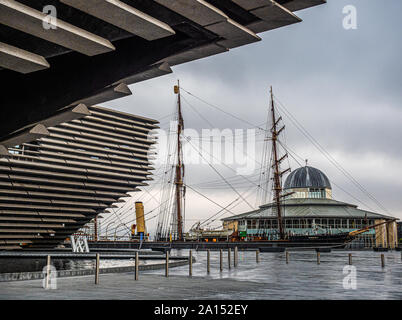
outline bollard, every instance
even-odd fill
[[[317,263],[319,266],[320,262],[320,252],[317,252]]]
[[[224,250],[220,249],[220,272],[224,271],[223,270],[223,251]]]
[[[99,277],[100,261],[100,257],[99,253],[96,254],[95,271],[95,284],[99,284]]]
[[[260,261],[259,254],[259,250],[256,250],[256,263],[259,263]]]
[[[210,271],[210,251],[208,248],[207,253],[207,272],[209,275]]]
[[[234,267],[236,268],[238,265],[238,249],[237,245],[234,249]]]
[[[228,248],[228,268],[230,271],[231,267],[231,250],[232,249]]]
[[[46,277],[45,288],[47,289],[49,288],[50,274],[50,270],[51,258],[49,254],[47,257],[47,266]]]
[[[189,275],[191,278],[192,274],[192,250],[189,250]]]
[[[349,253],[349,265],[352,265],[352,255],[353,254]]]
[[[385,258],[384,254],[381,254],[381,265],[383,269],[385,266]]]
[[[168,277],[169,275],[169,251],[166,251],[166,256],[165,260],[166,258],[165,265],[165,277]]]
[[[286,249],[286,264],[290,263],[289,262],[289,253]]]

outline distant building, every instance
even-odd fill
[[[332,188],[329,180],[325,174],[316,168],[306,166],[298,169],[289,174],[284,184],[284,193],[290,193],[283,202],[283,208],[284,224],[286,232],[292,234],[317,234],[328,233],[333,234],[350,231],[396,218],[360,209],[355,205],[342,202],[332,199]],[[248,241],[267,239],[276,239],[278,235],[277,217],[274,204],[270,202],[253,211],[222,219],[224,229],[233,229],[242,240]],[[389,222],[358,236],[349,246],[356,247],[395,247],[398,241],[397,226],[396,222]]]

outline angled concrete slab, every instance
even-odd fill
[[[248,11],[254,9],[261,7],[265,7],[266,6],[271,5],[272,1],[270,0],[230,0],[235,3],[241,7]]]
[[[319,5],[324,4],[328,1],[325,0],[292,0],[288,2],[283,4],[283,6],[292,11],[296,11],[308,8]]]
[[[186,51],[169,57],[164,59],[166,61],[173,66],[203,58],[211,56],[217,54],[226,52],[230,51],[226,47],[213,43],[194,48]]]
[[[120,80],[119,82],[122,82],[128,84],[128,85],[136,83],[147,80],[165,75],[170,74],[173,72],[168,63],[166,62],[161,62],[163,63],[158,63],[149,67],[149,68],[143,71],[126,78]]]
[[[44,57],[18,48],[4,43],[0,42],[0,65],[1,67],[25,74],[49,68],[50,66]]]
[[[63,109],[63,110],[54,116],[53,116],[42,121],[40,122],[47,127],[52,127],[65,122],[70,121],[77,119],[79,119],[90,115],[90,112],[86,106],[86,105],[81,103],[75,106]]]
[[[1,141],[0,142],[2,145],[8,148],[23,144],[24,143],[33,141],[42,137],[47,136],[50,134],[49,132],[43,124],[37,124],[30,128],[17,132],[13,134],[8,138],[5,139]]]
[[[193,21],[202,26],[214,24],[225,20],[229,18],[225,13],[203,0],[155,0],[156,2],[189,19]]]
[[[8,152],[8,150],[4,145],[0,145],[0,157],[4,156],[8,156],[12,155]]]
[[[54,21],[47,21],[48,15],[13,0],[0,0],[0,23],[21,31],[57,44],[89,56],[93,56],[99,54],[115,50],[115,48],[108,40],[82,29],[58,19]],[[44,28],[44,20],[49,24],[49,29]]]
[[[148,40],[154,40],[166,37],[175,34],[175,31],[168,25],[130,6],[125,3],[118,0],[59,0],[63,3],[87,13],[105,21],[131,33]]]
[[[75,104],[80,103],[84,104],[88,106],[92,106],[109,101],[132,95],[131,91],[125,83],[118,83],[120,84],[113,85],[103,90],[95,95],[91,96],[76,102]]]
[[[257,22],[247,26],[249,28],[254,31],[259,32],[267,31],[292,24],[297,23],[302,21],[302,20],[286,8],[282,6],[274,1],[271,1],[270,5],[250,10],[249,12],[262,20],[261,22]]]
[[[262,40],[254,32],[233,20],[232,19],[228,19],[219,23],[208,26],[205,28],[226,39],[218,42],[217,43],[222,46],[228,48],[233,48],[247,44],[248,44]]]

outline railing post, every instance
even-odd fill
[[[189,253],[189,275],[191,278],[192,274],[192,251],[190,248]]]
[[[290,263],[289,262],[289,254],[290,256],[289,251],[286,250],[286,264]]]
[[[47,257],[47,264],[46,275],[45,288],[47,289],[49,288],[50,274],[51,257],[49,254]]]
[[[100,261],[100,254],[98,253],[96,254],[95,269],[95,284],[99,284],[99,277]]]
[[[209,275],[210,271],[210,251],[208,248],[207,253],[207,272]]]
[[[139,278],[139,255],[138,250],[135,255],[135,280],[138,280]]]
[[[353,254],[349,253],[349,265],[352,265],[352,255]]]
[[[231,267],[231,250],[232,249],[228,248],[228,268],[230,271]]]
[[[223,270],[223,251],[224,250],[220,249],[220,272],[224,271]]]
[[[256,263],[259,263],[260,262],[259,251],[260,250],[256,250]]]
[[[317,263],[319,266],[320,262],[320,252],[317,252]]]
[[[381,254],[381,265],[383,269],[385,266],[385,258],[384,254]]]
[[[165,267],[165,277],[168,277],[169,275],[169,251],[166,251],[165,256],[166,256]]]
[[[234,249],[234,267],[236,268],[238,265],[238,249],[237,245]]]

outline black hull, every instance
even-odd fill
[[[267,241],[267,243],[271,243],[272,247],[285,248],[344,248],[353,238],[347,233],[342,234],[330,235],[302,235],[290,236],[288,240],[278,241]],[[264,247],[260,247],[260,252],[269,251],[272,249]]]

